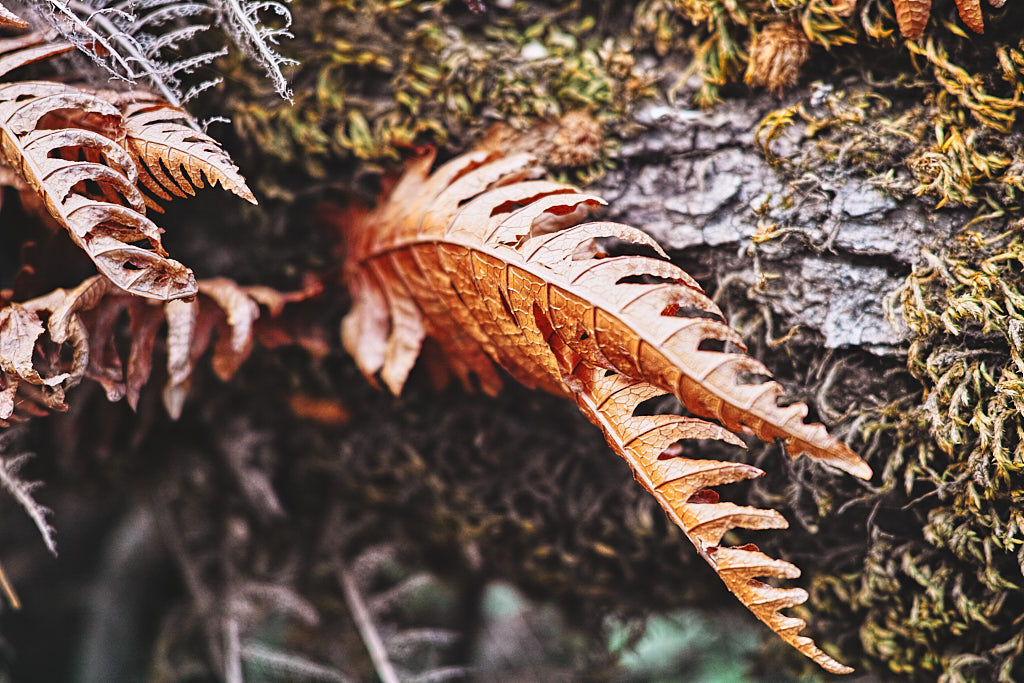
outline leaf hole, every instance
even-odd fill
[[[683,452],[683,448],[681,442],[678,441],[671,444],[667,447],[659,454],[658,459],[662,461],[669,460],[680,456]]]
[[[708,488],[704,488],[699,490],[690,496],[687,501],[688,503],[699,504],[716,504],[719,502],[720,498],[718,493],[712,489]]]
[[[785,394],[781,394],[776,397],[775,402],[776,407],[781,408],[787,408],[793,405],[801,402],[800,400],[791,396]]]
[[[517,320],[512,310],[505,294],[503,291],[499,290],[499,299],[506,314],[513,321]]]
[[[545,339],[550,341],[555,333],[553,326],[542,308],[537,303],[533,303],[533,314],[537,327],[544,337]]]
[[[663,256],[654,248],[647,244],[642,244],[612,236],[599,238],[598,239],[603,250],[610,255],[615,256],[637,256],[650,258],[662,262],[668,260]]]
[[[680,280],[657,275],[645,274],[636,274],[622,277],[616,281],[616,284],[642,284],[646,285],[665,284],[681,284]]]
[[[542,198],[549,196],[565,194],[571,194],[575,191],[567,188],[551,192],[545,192],[518,199],[512,199],[495,206],[490,213],[490,217],[512,212],[521,208],[528,206]],[[564,215],[573,211],[574,207],[553,207],[552,209],[546,211],[558,215]]]
[[[683,414],[685,409],[676,397],[667,392],[666,393],[646,399],[637,405],[632,414],[634,417],[673,414]]]
[[[40,118],[36,126],[37,130],[56,130],[70,128],[88,130],[99,134],[113,141],[118,139],[123,133],[120,116],[106,114],[88,109],[90,105],[86,104],[81,107],[69,107],[50,110]]]
[[[713,338],[705,338],[699,343],[698,348],[699,351],[706,351],[722,353],[726,352],[726,343],[725,341]]]
[[[661,312],[661,316],[691,319],[696,318],[711,320],[725,324],[726,322],[725,318],[717,312],[706,310],[695,306],[689,305],[684,306],[677,304],[670,304]]]

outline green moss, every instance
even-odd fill
[[[864,556],[845,565],[827,559],[813,580],[811,604],[820,623],[833,623],[832,638],[844,639],[852,622],[860,625],[857,639],[844,645],[850,657],[860,653],[862,666],[921,680],[1018,680],[1024,671],[1024,644],[1019,616],[1024,608],[1022,569],[1024,562],[1024,387],[1021,351],[1024,316],[1024,237],[1015,230],[996,236],[967,231],[956,253],[933,255],[908,278],[899,304],[913,333],[907,365],[922,387],[922,391],[869,412],[861,430],[865,445],[862,452],[881,467],[880,487],[857,501],[868,512]]]
[[[516,2],[507,9],[493,8],[485,17],[469,13],[461,2],[302,0],[293,6],[296,17],[296,56],[303,64],[294,77],[295,107],[270,97],[254,98],[250,92],[228,104],[240,137],[289,166],[299,167],[310,178],[325,178],[352,162],[364,162],[363,171],[377,163],[399,160],[404,148],[425,143],[460,148],[489,125],[500,120],[518,127],[580,109],[592,113],[613,133],[637,100],[653,95],[652,79],[637,68],[630,51],[627,31],[611,25],[621,17],[599,19],[579,4]]]

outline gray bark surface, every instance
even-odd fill
[[[752,297],[788,323],[819,334],[826,348],[860,347],[882,356],[897,353],[907,333],[900,319],[886,316],[883,301],[897,291],[914,264],[922,260],[922,251],[946,240],[966,219],[963,211],[932,212],[920,200],[895,198],[884,193],[861,171],[847,164],[826,163],[814,154],[815,142],[804,135],[799,125],[792,127],[772,148],[787,160],[772,166],[753,138],[759,121],[781,103],[768,95],[757,98],[726,101],[710,111],[695,111],[664,104],[647,105],[636,117],[647,129],[621,148],[621,166],[601,180],[596,189],[609,201],[611,217],[649,232],[685,264],[696,263],[714,276],[705,286],[742,285]],[[773,230],[780,236],[757,244],[755,235]],[[794,92],[794,102],[807,93]]]

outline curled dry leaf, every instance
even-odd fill
[[[59,290],[22,304],[10,303],[0,310],[0,372],[4,388],[0,400],[0,426],[51,410],[65,410],[65,390],[74,386],[85,376],[89,358],[86,332],[79,317],[67,314],[62,305],[70,297],[85,301],[96,298],[95,277],[69,293]],[[70,362],[62,350],[64,346],[71,347]]]
[[[166,327],[165,339],[167,379],[163,393],[165,407],[174,418],[180,415],[196,362],[213,344],[212,365],[217,376],[226,381],[250,354],[262,303],[268,300],[271,317],[279,314],[284,302],[296,300],[296,295],[277,292],[266,287],[246,288],[224,278],[199,282],[197,297],[192,300],[155,301],[127,295],[99,275],[70,290],[60,289],[22,304],[10,303],[0,311],[0,422],[12,421],[38,413],[38,408],[65,409],[65,391],[86,377],[101,384],[111,402],[126,398],[135,409],[142,389],[151,376],[160,331]],[[16,414],[28,410],[30,415]]]
[[[524,384],[574,399],[586,416],[603,430],[609,442],[743,604],[787,642],[831,672],[850,672],[798,633],[804,622],[778,613],[807,599],[803,590],[772,588],[756,577],[794,578],[800,572],[791,564],[769,558],[751,547],[720,546],[723,535],[732,528],[768,529],[787,526],[778,512],[719,503],[709,487],[762,475],[761,470],[744,464],[679,458],[673,445],[683,439],[717,439],[742,446],[735,433],[753,433],[765,440],[783,439],[793,456],[803,453],[865,479],[872,470],[844,444],[829,436],[823,426],[803,423],[808,408],[800,402],[780,408],[781,387],[760,362],[742,353],[712,350],[730,344],[743,351],[743,342],[692,278],[671,263],[651,237],[629,226],[610,222],[577,223],[582,213],[604,202],[569,185],[534,179],[543,173],[529,155],[478,150],[454,159],[431,173],[432,153],[414,161],[379,208],[346,226],[347,256],[345,275],[354,303],[342,326],[343,343],[372,382],[378,376],[395,393],[400,392],[427,335],[440,343],[447,355],[447,365],[468,385],[478,383],[485,392],[499,391],[498,365]],[[667,393],[675,394],[695,417],[636,415],[642,401]],[[598,246],[606,238],[643,248],[656,256],[606,256]]]
[[[41,201],[50,214],[114,284],[135,295],[164,300],[195,295],[196,285],[192,271],[168,257],[160,242],[159,229],[145,215],[145,199],[135,186],[138,176],[134,162],[121,144],[125,135],[118,109],[88,90],[48,81],[25,81],[0,84],[0,146],[3,162],[20,176]],[[0,76],[17,67],[71,49],[70,44],[48,42],[38,35],[30,34],[0,41]]]
[[[43,376],[33,359],[37,342],[45,331],[38,312],[17,304],[10,304],[0,311],[0,369],[3,375],[3,388],[0,392],[0,421],[6,421],[15,413],[17,393],[22,383],[34,384],[46,404],[55,407],[63,403],[63,387],[73,377],[71,372],[57,372]]]

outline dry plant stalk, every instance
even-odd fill
[[[610,446],[628,462],[639,482],[652,494],[740,601],[784,640],[832,673],[851,672],[799,633],[805,622],[778,612],[808,599],[805,590],[772,587],[756,577],[795,578],[800,571],[792,564],[765,556],[754,546],[721,546],[722,537],[733,528],[774,529],[788,526],[779,512],[720,502],[711,487],[761,476],[763,471],[745,464],[679,457],[677,442],[686,439],[716,439],[743,446],[734,432],[784,440],[792,457],[803,453],[864,479],[872,470],[844,444],[829,436],[823,426],[804,424],[805,404],[778,405],[782,390],[762,364],[748,355],[708,349],[731,344],[743,352],[743,342],[692,278],[671,263],[656,242],[636,228],[612,222],[576,223],[603,200],[566,184],[534,179],[544,174],[529,155],[489,150],[468,152],[430,173],[434,158],[432,151],[413,162],[378,209],[345,225],[348,252],[345,275],[354,303],[342,326],[343,343],[372,383],[378,376],[391,391],[399,394],[427,336],[443,347],[446,364],[468,387],[476,384],[492,395],[500,389],[499,366],[523,384],[573,399],[588,418],[602,429]],[[673,393],[694,416],[637,414],[637,408],[648,399]],[[606,256],[598,245],[606,237],[646,249],[657,256]]]
[[[16,611],[21,608],[21,604],[12,584],[10,582],[3,569],[2,563],[0,566],[0,590],[6,598],[12,609]]]

